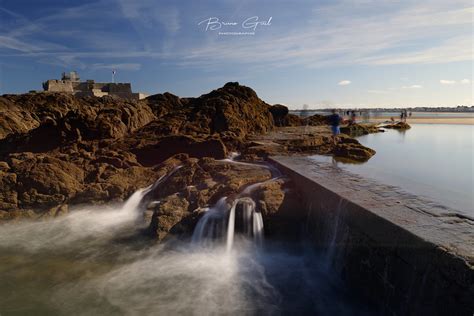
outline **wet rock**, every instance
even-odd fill
[[[246,159],[251,161],[255,160],[259,157],[267,158],[268,156],[281,154],[287,152],[287,148],[285,145],[274,142],[253,141],[253,142],[248,143],[246,147],[242,150],[242,156],[248,158]]]
[[[162,199],[153,213],[148,230],[150,234],[160,240],[162,240],[171,235],[181,235],[192,232],[194,225],[191,224],[189,220],[191,213],[188,209],[189,203],[184,197],[180,197],[179,194],[173,194]]]
[[[234,197],[248,186],[252,184],[265,181],[271,179],[271,172],[263,166],[227,161],[221,161],[210,158],[195,159],[190,158],[182,162],[182,166],[172,174],[152,192],[146,197],[150,202],[148,208],[152,213],[148,231],[154,238],[161,240],[168,237],[180,235],[190,235],[201,213],[199,210],[213,205],[221,198],[225,196],[230,198]]]
[[[305,136],[285,141],[284,142],[290,152],[309,152],[313,151],[317,152],[325,145],[330,143],[332,141],[327,137],[319,135],[305,135]]]
[[[376,153],[374,150],[364,146],[360,144],[357,140],[348,138],[343,138],[341,143],[339,143],[333,148],[332,152],[336,158],[342,158],[350,160],[359,162],[363,162],[368,160]]]
[[[380,130],[377,126],[376,124],[354,124],[350,125],[344,126],[340,128],[341,133],[354,137],[365,135],[372,133],[376,133],[380,132]]]
[[[0,210],[6,211],[9,210],[15,210],[18,206],[18,194],[16,190],[17,182],[17,175],[13,173],[3,172],[5,171],[0,171],[0,189],[1,187],[0,196]]]
[[[382,126],[382,128],[391,129],[396,129],[403,130],[410,129],[411,127],[410,125],[404,122],[397,122],[399,123],[391,124],[390,124]]]
[[[66,215],[69,211],[67,203],[62,205],[54,206],[47,211],[41,214],[41,216],[42,218],[47,217],[56,217]]]

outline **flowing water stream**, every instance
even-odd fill
[[[44,221],[12,223],[0,227],[0,315],[165,315],[182,314],[205,315],[233,314],[240,315],[317,314],[357,315],[368,313],[368,308],[335,277],[325,267],[325,255],[316,253],[302,243],[278,243],[264,239],[263,219],[251,197],[251,189],[245,190],[235,198],[224,197],[206,211],[196,226],[191,241],[156,245],[140,237],[142,205],[146,194],[165,180],[163,176],[153,186],[136,191],[122,206],[94,207],[77,210],[65,216]]]

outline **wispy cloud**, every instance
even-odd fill
[[[353,0],[339,0],[327,5],[318,5],[295,25],[293,16],[290,20],[280,20],[276,15],[268,32],[260,32],[251,38],[230,38],[224,39],[185,26],[185,21],[196,19],[196,12],[184,12],[170,2],[160,3],[150,0],[101,0],[54,11],[32,21],[14,12],[7,12],[21,24],[0,38],[0,55],[7,56],[14,50],[20,56],[63,62],[81,63],[91,65],[100,62],[108,64],[106,60],[87,60],[112,58],[133,60],[116,62],[126,64],[139,64],[138,58],[153,58],[185,67],[216,68],[230,64],[244,64],[250,67],[287,67],[296,65],[310,68],[351,65],[379,65],[444,63],[472,60],[472,37],[471,30],[473,9],[470,0],[454,0],[448,3],[440,0],[433,0],[428,3],[416,1],[360,1],[355,6]],[[125,35],[114,28],[125,25],[132,26],[136,33]],[[80,24],[85,30],[78,31],[74,24]],[[69,42],[78,47],[64,46],[63,42]],[[38,41],[37,37],[43,37],[42,43]]]
[[[167,5],[163,3],[157,6],[157,2],[152,0],[144,0],[140,1],[132,0],[118,0],[118,3],[125,18],[129,19],[136,28],[154,28],[159,24],[172,34],[176,33],[180,28],[180,21],[179,12],[176,7]]]
[[[402,89],[419,89],[423,88],[423,86],[418,84],[413,84],[415,85],[406,86],[402,86]]]
[[[438,81],[441,83],[439,84],[446,85],[454,85],[458,83],[461,84],[470,84],[471,82],[471,80],[469,79],[463,79],[458,81],[454,80],[450,80],[442,79]]]
[[[41,48],[37,46],[33,45],[30,44],[17,39],[5,36],[0,36],[0,48],[4,48],[18,51],[23,52],[31,52],[41,50]]]
[[[72,67],[80,69],[88,67],[95,69],[112,67],[130,70],[139,70],[142,64],[134,61],[129,63],[128,59],[151,58],[163,58],[166,54],[149,48],[144,49],[140,43],[146,39],[135,38],[132,42],[129,34],[125,35],[109,27],[110,24],[115,24],[124,19],[123,12],[117,8],[117,0],[100,0],[93,3],[88,3],[70,7],[54,9],[37,19],[31,20],[20,14],[0,7],[0,18],[10,19],[15,26],[0,35],[0,56],[7,57],[21,57],[32,58],[41,63],[65,67]],[[168,25],[173,31],[180,27],[171,19],[172,13],[164,13],[160,11],[157,15],[157,19]],[[118,63],[110,62],[110,59],[121,59]],[[80,30],[74,25],[81,25]],[[128,62],[121,62],[125,58]],[[66,47],[63,43],[68,43]],[[101,60],[105,62],[97,63]]]
[[[343,80],[339,82],[338,81],[338,85],[343,86],[351,84],[351,81],[347,80]]]
[[[141,69],[141,64],[137,63],[126,63],[112,64],[108,64],[96,63],[91,66],[91,68],[96,69],[100,69],[119,70],[132,70],[136,71]]]
[[[212,62],[261,62],[281,66],[303,65],[309,67],[339,66],[353,64],[378,65],[433,63],[447,63],[455,61],[472,60],[472,41],[470,29],[472,8],[449,9],[441,1],[419,4],[409,1],[396,3],[407,3],[403,8],[395,10],[383,10],[372,15],[357,14],[347,10],[357,8],[342,1],[337,4],[317,9],[312,21],[285,32],[279,32],[269,38],[261,39],[254,45],[248,41],[224,41],[191,49],[186,57],[187,62],[204,63],[209,60],[208,56],[213,56]],[[364,6],[360,6],[360,11],[383,7],[388,2],[377,3],[371,2]],[[469,5],[469,1],[463,1],[464,6]]]
[[[443,79],[439,81],[441,84],[446,85],[452,85],[456,84],[456,81],[454,80],[447,80]]]

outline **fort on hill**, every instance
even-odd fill
[[[71,93],[77,96],[95,96],[99,97],[106,96],[112,96],[127,99],[138,100],[147,97],[147,95],[143,93],[132,93],[131,83],[99,83],[92,80],[88,80],[81,82],[78,73],[75,71],[67,73],[63,73],[61,80],[51,79],[43,83],[43,89],[47,92],[62,92]]]

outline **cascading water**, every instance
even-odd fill
[[[229,212],[226,243],[226,251],[231,251],[234,241],[236,230],[241,232],[244,236],[253,237],[256,242],[261,243],[263,239],[263,221],[260,213],[256,211],[255,202],[249,198],[240,198],[235,200]]]
[[[232,249],[235,235],[237,234],[251,238],[253,238],[257,245],[261,245],[263,241],[263,221],[261,213],[256,211],[255,202],[248,197],[237,198],[233,202],[229,203],[228,198],[224,197],[219,200],[214,207],[207,209],[205,213],[196,226],[192,238],[193,245],[207,246],[225,242],[226,248],[228,252]]]
[[[257,212],[255,202],[248,196],[256,189],[263,184],[281,178],[281,174],[279,170],[270,165],[262,165],[236,161],[233,159],[239,155],[237,153],[233,153],[230,158],[221,160],[231,163],[254,167],[256,166],[268,169],[272,173],[273,177],[266,181],[255,183],[246,187],[233,201],[229,201],[227,197],[221,198],[213,207],[205,209],[205,213],[197,224],[192,237],[192,243],[196,245],[207,246],[217,243],[225,243],[227,252],[230,252],[233,246],[235,235],[245,236],[254,240],[255,244],[259,246],[263,245],[264,235],[264,226],[261,212]]]

